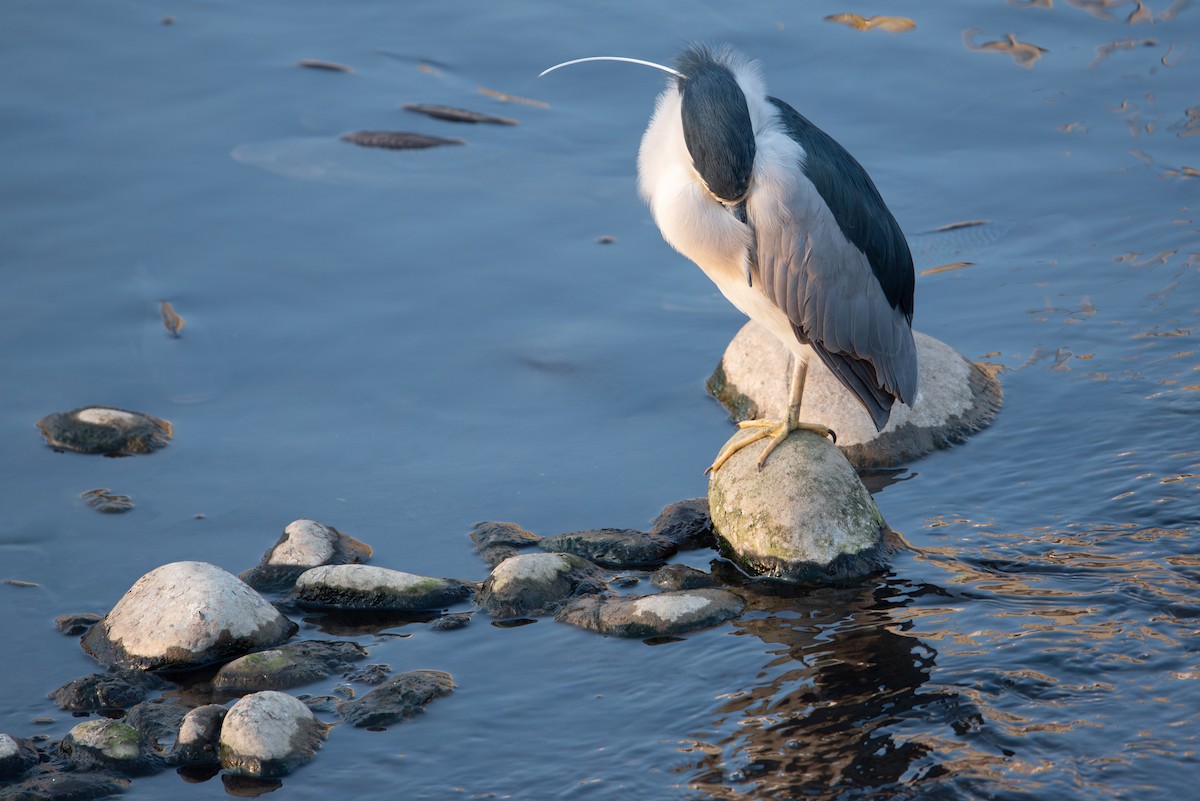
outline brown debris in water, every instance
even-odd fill
[[[519,124],[517,120],[445,105],[430,104],[405,103],[402,108],[412,112],[423,114],[440,120],[470,124],[481,123],[511,126],[515,126]]]
[[[1017,64],[1027,69],[1031,69],[1033,65],[1048,50],[1031,43],[1018,41],[1012,34],[1006,34],[1005,39],[985,42],[978,44],[974,43],[974,38],[983,32],[978,29],[972,28],[964,31],[963,38],[964,44],[968,50],[975,52],[986,51],[995,51],[1010,55]]]
[[[853,29],[862,31],[874,29],[882,30],[892,33],[903,32],[916,29],[916,22],[910,18],[891,16],[880,16],[866,17],[853,13],[840,13],[824,17],[826,21],[847,25]]]
[[[97,488],[83,492],[80,497],[92,508],[99,512],[109,514],[122,513],[135,507],[129,495],[112,493],[108,488]]]
[[[550,108],[550,104],[544,101],[526,98],[506,93],[481,86],[477,88],[478,92],[495,98],[503,102],[511,102],[523,104],[541,108]]]
[[[340,136],[342,140],[364,147],[370,147],[401,150],[416,149],[422,149],[445,145],[463,145],[466,141],[459,139],[451,139],[408,132],[398,131],[357,131]]]
[[[175,338],[180,338],[181,332],[185,326],[185,319],[177,313],[170,302],[163,300],[160,309],[164,324],[168,332]]]

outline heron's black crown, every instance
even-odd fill
[[[691,46],[681,55],[675,67],[687,77],[679,79],[678,87],[682,97],[681,109],[684,140],[695,167],[712,194],[723,201],[731,203],[742,201],[749,187],[756,149],[754,134],[744,94],[733,73],[723,60],[705,46]]]

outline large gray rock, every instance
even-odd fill
[[[713,626],[740,615],[746,605],[741,597],[725,589],[695,589],[668,592],[644,596],[592,596],[575,599],[563,607],[555,618],[560,621],[604,634],[624,637],[645,638],[674,635]]]
[[[326,565],[307,570],[297,580],[291,598],[294,603],[306,607],[405,612],[439,610],[468,598],[475,592],[471,583],[455,579],[429,577],[368,565]]]
[[[594,564],[576,555],[563,553],[533,553],[511,556],[495,567],[477,597],[477,603],[489,614],[495,617],[508,618],[552,614],[568,599],[577,595],[602,592],[606,587],[603,574]]]
[[[885,523],[875,503],[844,455],[826,438],[807,431],[795,431],[773,451],[760,472],[757,461],[766,439],[737,451],[710,479],[709,496],[712,518],[723,552],[751,573],[792,581],[820,581],[863,575],[886,565]],[[749,437],[752,432],[740,431],[733,438]]]
[[[999,381],[941,341],[914,330],[919,372],[918,397],[912,408],[896,403],[884,431],[877,432],[869,415],[814,353],[810,360],[799,419],[825,425],[837,432],[837,444],[856,467],[895,465],[964,441],[969,435],[987,426],[1003,401]],[[706,386],[737,421],[762,417],[785,417],[790,373],[788,351],[771,332],[751,321],[736,334]]]
[[[286,526],[279,539],[264,555],[259,565],[241,574],[240,579],[261,592],[284,592],[291,589],[299,575],[313,567],[336,564],[355,564],[366,561],[373,555],[370,546],[334,528],[310,519],[299,519]]]
[[[231,707],[222,724],[219,742],[220,765],[235,774],[267,779],[281,778],[310,761],[325,738],[327,727],[315,719],[308,707],[292,696],[277,691],[264,691],[245,696]]]
[[[262,597],[230,573],[204,562],[178,562],[161,566],[141,577],[101,622],[92,628],[82,640],[83,649],[103,664],[145,670],[178,670],[202,666],[280,643],[292,635],[298,628]]]

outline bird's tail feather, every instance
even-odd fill
[[[842,354],[832,353],[815,341],[809,343],[822,361],[863,406],[872,418],[877,430],[882,430],[888,421],[895,398],[888,390],[881,388],[873,366],[867,361]]]

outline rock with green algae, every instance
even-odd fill
[[[243,693],[251,691],[278,690],[303,685],[326,677],[370,655],[366,649],[350,641],[300,641],[242,656],[222,666],[213,679],[213,690],[225,693]]]
[[[760,471],[757,460],[767,441],[763,440],[739,450],[710,477],[709,494],[711,513],[722,551],[751,574],[798,582],[820,582],[864,575],[885,567],[889,549],[886,541],[887,527],[873,499],[844,455],[826,438],[807,431],[795,431],[775,449]],[[752,436],[751,432],[739,431],[733,438]]]
[[[140,731],[122,721],[102,718],[80,723],[70,730],[61,743],[61,749],[72,769],[80,771],[101,770],[127,775],[144,775],[161,770],[164,766],[162,759],[150,749]]]
[[[476,589],[471,583],[455,579],[429,577],[368,565],[327,565],[310,569],[297,578],[290,600],[302,607],[406,612],[440,610],[471,597]]]

